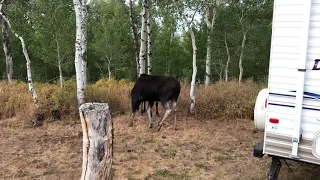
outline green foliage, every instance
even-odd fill
[[[15,31],[24,37],[32,64],[33,79],[37,82],[45,82],[54,83],[59,76],[58,67],[58,58],[62,63],[63,76],[67,79],[75,75],[74,64],[75,18],[72,0],[54,0],[50,1],[42,0],[28,0],[26,1],[10,1],[5,11]],[[227,59],[225,44],[226,37],[231,57],[229,72],[229,77],[239,77],[238,63],[242,38],[242,30],[239,18],[243,16],[244,29],[249,31],[245,47],[243,64],[244,68],[244,78],[252,78],[256,81],[260,81],[267,76],[268,72],[271,26],[273,7],[273,0],[261,1],[245,1],[225,0],[217,9],[217,14],[212,36],[212,71],[211,75],[214,81],[219,80]],[[110,69],[110,77],[116,79],[125,79],[134,80],[136,68],[128,4],[123,1],[111,0],[107,1],[93,0],[88,6],[88,72],[88,78],[91,83],[103,78],[109,78],[108,66]],[[184,31],[186,29],[185,15],[191,16],[195,8],[199,6],[199,0],[190,1],[180,0],[173,3],[169,1],[153,1],[150,11],[151,17],[153,54],[153,74],[159,74],[170,75],[187,82],[191,80],[192,68],[192,50],[190,34]],[[207,40],[207,28],[204,19],[204,5],[199,10],[199,14],[196,18],[197,22],[194,29],[197,45],[198,82],[203,82],[205,71],[205,63]],[[26,81],[26,65],[19,40],[10,34],[12,45],[14,68],[14,78],[19,80]],[[135,24],[139,33],[141,22],[140,18],[141,2],[134,4]],[[5,61],[3,52],[0,52],[1,60],[0,65],[1,79],[5,79]],[[228,2],[228,6],[222,5]]]

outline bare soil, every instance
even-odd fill
[[[113,167],[114,179],[228,179],[266,179],[267,170],[270,164],[270,158],[266,156],[261,159],[252,157],[253,146],[263,138],[263,133],[254,131],[254,126],[252,120],[240,119],[230,121],[212,120],[203,120],[191,118],[186,119],[178,118],[178,130],[173,130],[172,116],[169,117],[160,132],[148,128],[146,118],[138,116],[135,120],[133,127],[127,127],[128,116],[114,117],[114,162]],[[0,179],[32,179],[65,180],[79,179],[81,174],[82,154],[82,137],[80,121],[74,120],[65,120],[54,122],[46,121],[42,127],[32,127],[30,120],[14,118],[12,119],[0,120]],[[284,162],[280,174],[280,179],[320,179],[319,166],[307,164],[288,163],[294,172],[292,174]],[[153,118],[158,120],[161,118]]]

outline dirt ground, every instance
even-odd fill
[[[172,130],[172,117],[171,115],[160,132],[147,128],[147,122],[145,117],[137,117],[133,127],[127,127],[128,116],[114,117],[114,162],[113,167],[114,179],[216,179],[246,179],[266,179],[266,175],[270,162],[270,158],[266,156],[262,159],[254,158],[252,154],[253,146],[263,138],[263,132],[254,132],[254,126],[252,120],[241,119],[229,121],[189,119],[178,118],[178,131]],[[63,120],[56,122],[46,122],[40,127],[32,127],[28,120],[13,118],[0,121],[0,179],[23,179],[66,180],[79,179],[81,174],[82,154],[82,137],[80,121]],[[280,179],[320,179],[319,167],[313,165],[292,163],[288,162],[294,173],[290,173],[289,169],[284,163],[280,173]]]

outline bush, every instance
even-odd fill
[[[197,90],[196,94],[197,100],[197,115],[203,118],[226,118],[230,119],[239,118],[251,118],[254,108],[256,98],[258,93],[262,88],[262,87],[255,83],[251,80],[248,80],[242,83],[238,83],[238,82],[234,80],[226,83],[222,81],[208,87],[200,86]]]
[[[230,119],[239,118],[251,118],[257,94],[262,87],[250,80],[239,84],[237,81],[223,82],[218,82],[207,87],[203,85],[197,86],[195,90],[196,100],[197,116],[205,119],[224,118]],[[38,95],[39,101],[43,111],[48,118],[52,109],[60,109],[63,118],[73,118],[78,119],[78,113],[76,89],[76,79],[71,79],[65,82],[63,90],[58,84],[40,83],[35,83],[34,87]],[[112,114],[121,114],[130,111],[130,91],[134,83],[126,80],[122,80],[118,81],[113,79],[102,79],[93,84],[88,84],[85,90],[85,102],[97,102],[108,103]],[[36,111],[27,83],[15,82],[9,85],[5,82],[0,82],[0,112],[0,118],[3,119],[17,116],[25,118],[30,118]],[[182,87],[178,102],[178,111],[185,113],[189,110],[190,102],[189,98],[190,89],[190,85],[186,83],[181,83]]]
[[[106,79],[102,79],[93,84],[88,86],[86,90],[85,96],[86,98],[86,102],[97,102],[108,103],[111,111],[115,114],[127,112],[130,108],[130,91],[133,86],[133,82],[128,82],[124,80],[117,81],[112,79],[110,80]]]

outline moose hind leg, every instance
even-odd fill
[[[158,130],[159,132],[164,121],[168,116],[172,110],[170,107],[170,105],[168,101],[164,103],[164,106],[166,110],[164,116],[160,122],[158,124]]]
[[[147,113],[149,121],[149,128],[152,128],[152,122],[151,115],[151,111],[152,103],[149,102],[148,104]]]
[[[176,130],[176,113],[177,109],[176,108],[177,103],[178,102],[174,101],[172,103],[172,108],[174,111],[174,130]]]
[[[131,113],[129,118],[130,118],[128,125],[129,127],[133,126],[133,122],[135,114],[135,112],[133,112]]]

